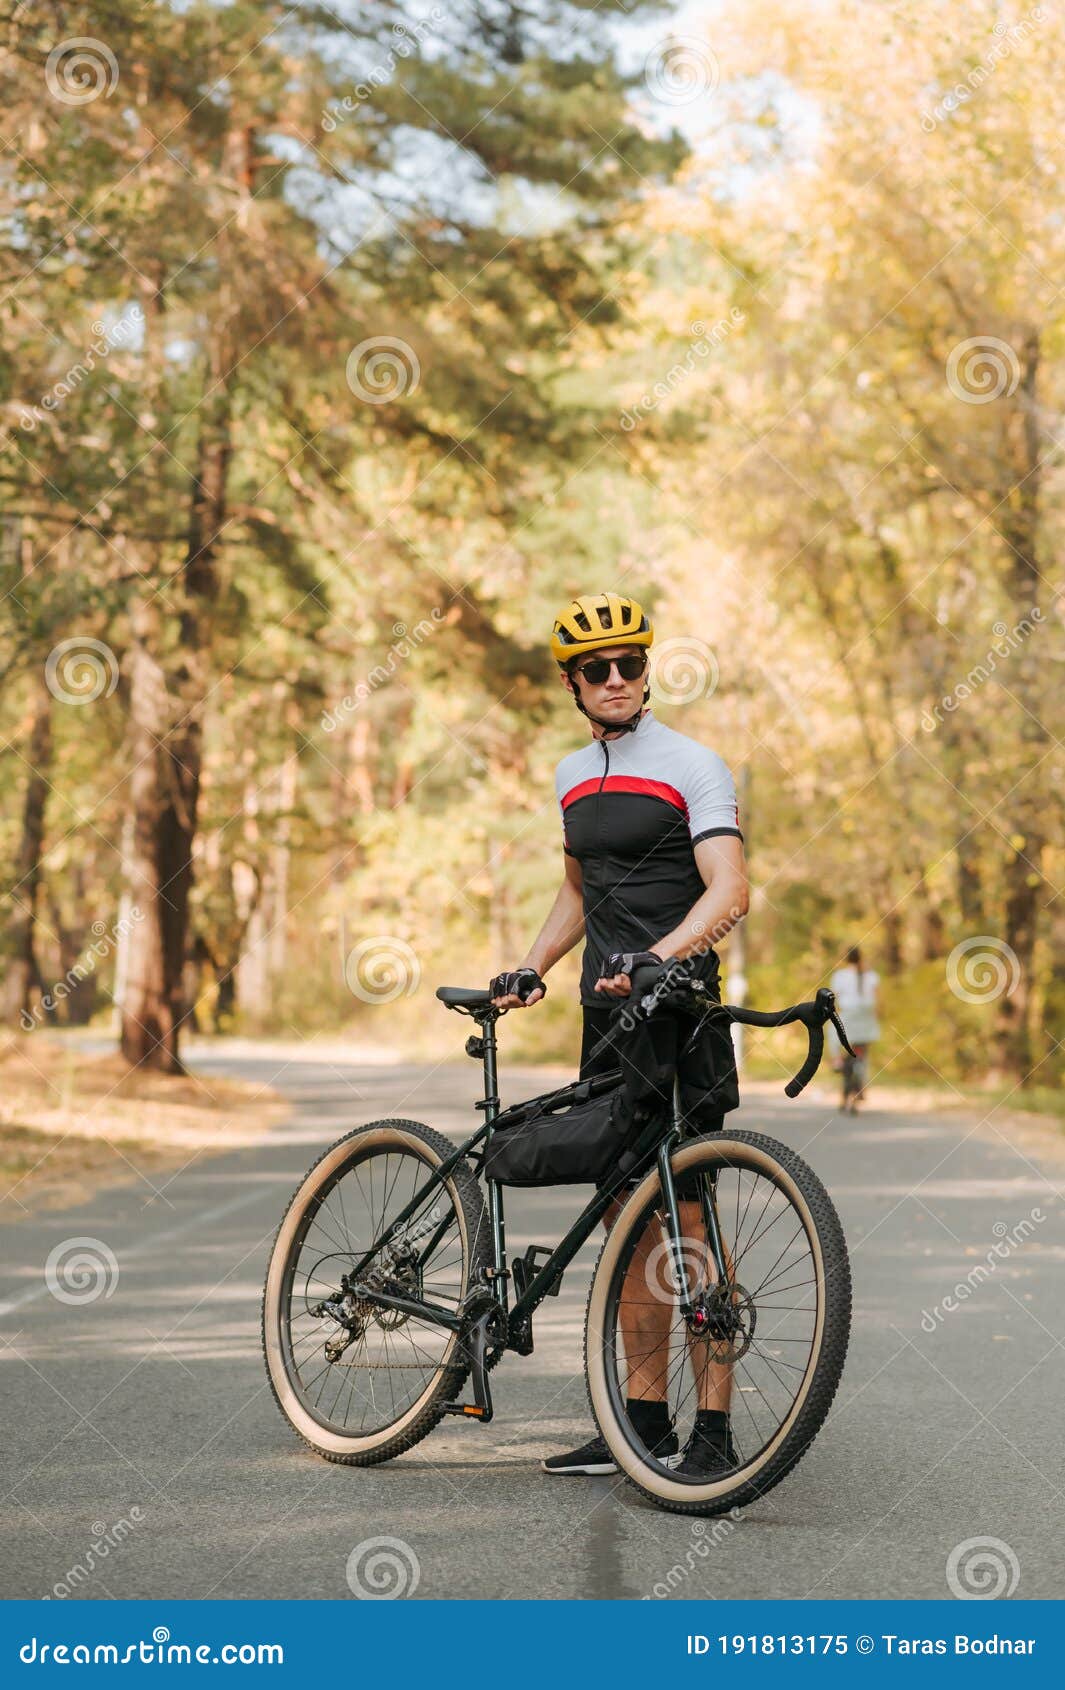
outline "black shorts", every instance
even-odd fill
[[[727,1023],[720,1020],[706,1024],[692,1049],[682,1054],[677,1064],[685,1131],[694,1135],[722,1130],[726,1112],[739,1107],[738,1078],[730,1029]],[[618,1053],[609,1046],[594,1062],[589,1054],[609,1030],[613,1011],[618,999],[602,1006],[582,1005],[583,1025],[579,1077],[585,1079],[619,1067]],[[678,1015],[679,1044],[682,1048],[697,1022],[696,1016]],[[697,1196],[697,1190],[683,1191],[678,1187],[678,1196]]]

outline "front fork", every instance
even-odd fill
[[[672,1151],[682,1139],[682,1120],[679,1081],[674,1079],[674,1128],[658,1149],[657,1158],[673,1283],[677,1289],[678,1301],[686,1322],[702,1324],[705,1317],[692,1296],[683,1248],[682,1224],[671,1162]],[[728,1285],[730,1272],[717,1213],[716,1182],[704,1176],[701,1197],[704,1223],[711,1255],[715,1264],[717,1286]]]

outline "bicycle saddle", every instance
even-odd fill
[[[491,995],[487,988],[468,988],[443,986],[436,990],[436,997],[448,1007],[459,1007],[471,1009],[481,1007],[488,1007],[491,1003]]]

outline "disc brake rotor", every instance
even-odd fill
[[[757,1314],[752,1298],[742,1285],[734,1283],[730,1288],[714,1286],[700,1296],[688,1324],[693,1336],[706,1345],[714,1362],[733,1363],[747,1353],[755,1333]]]

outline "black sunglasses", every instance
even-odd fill
[[[642,650],[611,659],[594,658],[576,668],[575,672],[592,684],[601,685],[607,681],[612,667],[616,666],[622,680],[632,681],[638,678],[644,671],[647,662],[646,653]]]

